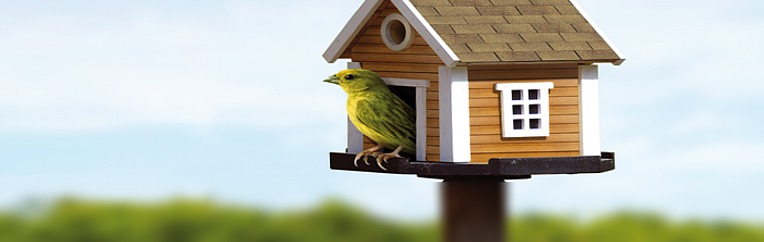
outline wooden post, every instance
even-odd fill
[[[495,179],[483,180],[445,179],[441,186],[441,202],[444,242],[505,242],[505,224],[506,218],[504,181]]]

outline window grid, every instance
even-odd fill
[[[502,137],[536,137],[549,135],[549,89],[553,89],[553,83],[549,82],[541,82],[539,83],[501,83],[496,85],[496,89],[501,91]]]

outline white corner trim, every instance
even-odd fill
[[[594,65],[579,65],[580,102],[581,146],[581,155],[586,156],[600,156],[601,154],[599,103],[598,66]]]
[[[416,89],[416,102],[415,100],[417,106],[416,111],[416,157],[417,161],[426,161],[427,134],[427,127],[426,123],[427,117],[427,87],[417,86]],[[429,87],[429,80],[427,85]]]
[[[364,150],[363,147],[364,136],[354,125],[348,117],[347,122],[347,133],[348,131],[347,140],[347,153],[355,154],[359,153]],[[361,63],[357,62],[347,62],[347,69],[361,68]]]
[[[471,159],[469,105],[469,92],[467,67],[463,66],[450,67],[444,66],[439,66],[439,107],[440,141],[440,160],[447,162],[469,162]]]
[[[460,60],[458,57],[443,40],[431,26],[421,14],[420,14],[409,0],[390,0],[396,6],[403,16],[407,18],[411,24],[445,64],[449,67],[453,67],[457,65]]]
[[[625,61],[625,58],[621,51],[619,50],[607,36],[597,25],[595,22],[593,22],[589,16],[580,6],[576,0],[569,0],[572,4],[579,12],[584,18],[603,39],[608,45],[616,54],[620,58],[616,62],[612,63],[617,66],[621,64]]]
[[[356,35],[360,32],[362,28],[368,21],[379,7],[383,1],[381,0],[366,0],[346,24],[339,34],[332,42],[328,48],[324,53],[323,56],[326,61],[333,64],[341,55],[350,44]]]

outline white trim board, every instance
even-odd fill
[[[461,66],[451,67],[445,66],[439,66],[439,108],[440,150],[440,160],[446,162],[469,162],[471,159],[469,105],[469,91],[467,66]]]
[[[580,101],[580,112],[581,138],[580,142],[581,146],[581,155],[586,156],[600,156],[601,154],[599,103],[599,95],[598,66],[594,65],[581,65],[579,68],[579,81],[580,91],[579,95]]]
[[[425,40],[446,66],[453,67],[459,63],[459,59],[455,54],[435,31],[409,0],[390,0],[411,25]],[[330,63],[334,63],[350,45],[352,41],[360,32],[363,27],[369,20],[384,0],[366,0],[351,18],[338,35],[323,54],[324,59]]]

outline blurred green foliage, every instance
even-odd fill
[[[191,200],[178,200],[157,204],[141,204],[122,202],[95,202],[72,199],[64,199],[41,211],[33,212],[8,211],[0,212],[0,242],[228,242],[262,241],[267,242],[310,241],[321,242],[379,241],[414,242],[441,241],[439,227],[437,221],[423,222],[402,222],[379,219],[359,209],[336,200],[330,200],[312,209],[301,211],[275,212],[246,207],[222,205],[207,201]],[[566,217],[538,214],[528,214],[513,217],[508,224],[510,233],[507,240],[522,242],[573,242],[577,241],[598,242],[704,242],[709,241],[740,242],[764,241],[764,226],[744,222],[691,220],[681,221],[670,221],[658,215],[645,213],[619,213],[586,222],[582,222]]]

